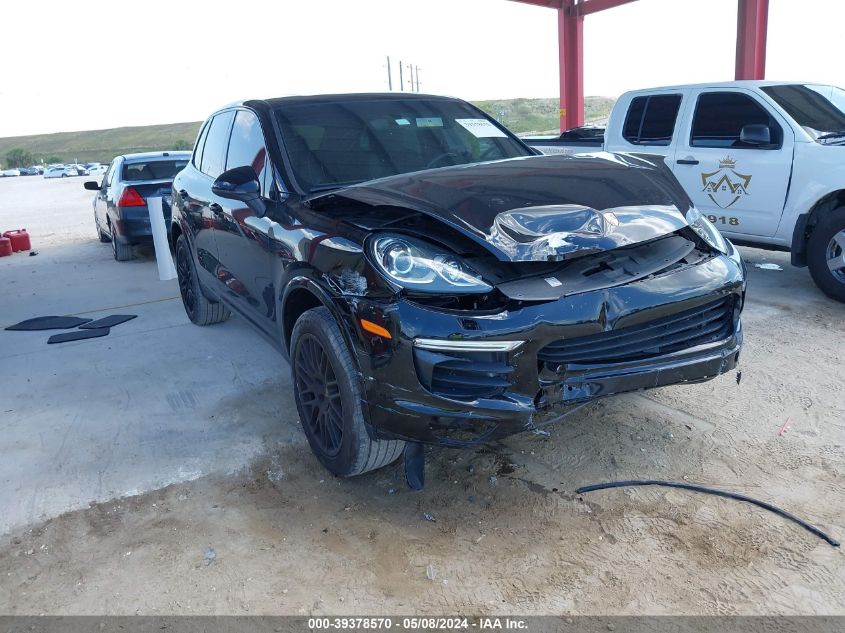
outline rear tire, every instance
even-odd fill
[[[825,215],[814,228],[807,243],[807,261],[809,269],[815,283],[826,295],[840,302],[845,302],[845,207],[840,207]]]
[[[191,322],[200,326],[205,326],[223,322],[229,318],[230,312],[223,303],[210,301],[203,293],[199,282],[190,248],[185,235],[179,235],[176,246],[176,260],[177,276],[184,309]]]
[[[397,460],[403,451],[406,442],[399,440],[373,440],[368,434],[363,415],[361,390],[353,360],[337,323],[326,307],[317,307],[303,313],[295,324],[291,339],[291,366],[294,384],[294,395],[302,426],[312,451],[323,466],[335,475],[345,477],[356,476],[385,466]]]
[[[112,235],[111,240],[114,259],[119,262],[131,260],[135,258],[133,246],[130,244],[121,243],[112,230]]]

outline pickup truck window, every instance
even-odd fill
[[[533,155],[530,151],[515,138],[477,110],[462,102],[443,99],[398,99],[381,98],[372,100],[351,99],[321,103],[289,104],[278,107],[275,112],[291,167],[297,182],[308,191],[324,190],[382,177],[434,168]]]
[[[623,137],[630,143],[640,145],[649,145],[666,146],[671,143],[676,120],[681,101],[681,95],[673,94],[669,95],[652,95],[635,97],[630,104],[623,130]]]
[[[761,89],[787,112],[798,124],[807,130],[820,142],[842,143],[845,136],[845,91],[836,87],[825,85],[792,85],[766,86]]]
[[[765,149],[773,149],[780,147],[782,140],[782,128],[758,102],[745,94],[719,91],[701,94],[697,103],[692,124],[691,147],[729,148],[744,149],[764,149],[759,145],[748,145],[739,140],[743,126],[753,124],[761,124],[769,127],[771,142]]]

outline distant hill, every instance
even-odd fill
[[[555,97],[545,99],[518,99],[483,101],[477,101],[473,103],[515,133],[520,134],[533,133],[538,134],[559,132],[559,100]],[[585,123],[605,123],[616,100],[613,97],[585,97]]]
[[[37,162],[50,162],[50,158],[58,158],[60,162],[109,162],[114,156],[125,153],[184,148],[188,150],[192,147],[200,127],[201,122],[190,122],[159,125],[115,128],[112,129],[0,138],[0,163],[5,164],[7,152],[14,148],[20,148],[29,152]]]
[[[135,152],[187,148],[191,148],[202,122],[187,122],[159,125],[115,128],[110,129],[0,138],[0,164],[5,164],[6,155],[11,149],[20,148],[30,153],[37,162],[56,159],[60,162],[108,162],[116,155]],[[558,98],[543,99],[519,99],[480,101],[474,103],[494,118],[516,133],[553,133],[559,128]],[[604,97],[586,97],[586,122],[606,120],[615,100]]]

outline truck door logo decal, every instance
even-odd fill
[[[727,156],[719,162],[719,169],[713,172],[705,172],[701,173],[703,187],[702,191],[708,194],[709,198],[719,207],[725,209],[729,208],[744,196],[749,195],[748,188],[753,175],[744,175],[735,170],[736,161]]]

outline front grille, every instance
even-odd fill
[[[508,376],[514,370],[506,361],[505,353],[479,352],[435,352],[415,348],[414,353],[417,373],[422,384],[433,394],[449,398],[460,399],[490,398],[503,394],[512,383]]]
[[[551,366],[572,363],[588,364],[621,362],[649,358],[724,339],[732,333],[734,299],[728,297],[704,305],[641,325],[572,339],[565,339],[549,344],[538,353],[538,360]]]

